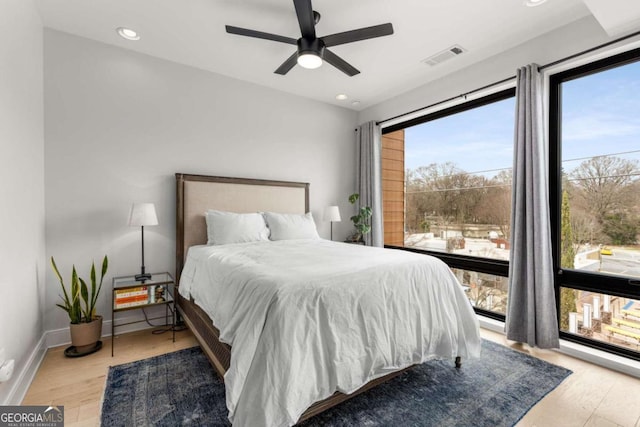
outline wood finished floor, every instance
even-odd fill
[[[197,345],[196,340],[188,330],[176,333],[176,343],[172,342],[170,334],[152,334],[149,329],[116,337],[115,346],[115,357],[111,357],[111,339],[105,338],[103,350],[85,357],[73,359],[64,357],[64,347],[53,348],[48,351],[41,366],[22,403],[26,405],[65,405],[65,427],[98,426],[101,400],[109,366],[130,362]],[[502,335],[482,329],[483,337],[572,370],[573,374],[542,400],[518,423],[517,427],[558,427],[562,426],[599,427],[640,427],[640,380],[555,352],[520,347],[506,341]]]

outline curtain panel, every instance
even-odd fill
[[[381,157],[381,130],[374,120],[360,125],[356,132],[357,146],[357,188],[360,196],[359,201],[359,206],[369,206],[372,210],[372,217],[370,218],[371,228],[371,232],[364,236],[365,245],[382,247],[384,243],[382,202]]]
[[[549,207],[548,162],[548,149],[544,133],[543,96],[542,76],[536,63],[521,68],[517,70],[516,103],[516,115],[512,191],[512,209],[511,258],[509,266],[509,284],[506,329],[507,339],[542,348],[559,348],[559,337],[555,296]]]

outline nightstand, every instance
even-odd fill
[[[122,326],[164,318],[166,326],[171,326],[173,342],[175,342],[175,317],[176,311],[174,294],[175,290],[175,283],[171,274],[167,272],[160,273],[151,273],[151,279],[143,282],[135,280],[135,275],[116,277],[112,278],[112,347],[112,357],[114,353],[115,329]],[[116,315],[120,312],[146,308],[165,305],[165,315],[147,318],[145,313],[145,319],[116,324]]]

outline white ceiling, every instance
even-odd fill
[[[226,34],[225,24],[277,34],[297,39],[300,32],[292,0],[36,0],[45,26],[54,29],[165,59],[324,102],[360,110],[503,51],[590,14],[590,8],[581,0],[550,0],[536,7],[527,7],[522,0],[313,0],[313,6],[323,17],[315,28],[319,36],[390,22],[395,30],[394,35],[333,47],[332,51],[360,70],[361,74],[349,77],[326,63],[317,70],[309,70],[296,66],[285,76],[274,74],[274,70],[295,51],[295,46],[270,41]],[[462,46],[468,52],[434,67],[423,64],[422,60],[455,44]],[[142,38],[134,42],[121,39],[114,30],[121,26],[134,28]],[[346,93],[350,99],[339,101],[334,98],[337,93]],[[611,0],[586,0],[590,3],[605,3]],[[354,100],[360,101],[359,105],[351,105]]]

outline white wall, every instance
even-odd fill
[[[364,110],[358,114],[358,123],[374,120],[379,121],[400,115],[471,91],[510,77],[515,77],[517,68],[532,63],[544,65],[610,41],[608,36],[592,15],[588,16],[542,36],[531,40],[503,53],[487,59],[472,66],[451,74]]]
[[[44,177],[42,25],[35,7],[30,0],[1,0],[0,5],[0,199],[0,303],[0,348],[5,348],[7,357],[16,361],[16,375],[8,382],[0,384],[0,404],[13,403],[20,372],[26,365],[42,333],[42,318],[44,290],[45,251],[44,228]]]
[[[46,232],[47,256],[53,255],[66,276],[70,275],[70,265],[75,262],[81,276],[86,275],[92,258],[98,263],[104,253],[110,256],[110,276],[137,273],[140,263],[140,230],[125,225],[132,202],[152,202],[156,205],[160,226],[145,228],[145,263],[148,271],[173,271],[175,263],[175,172],[310,182],[311,208],[322,236],[329,238],[329,224],[320,221],[324,205],[340,203],[345,217],[350,213],[347,197],[355,188],[354,112],[159,59],[47,29],[45,33],[45,92]],[[47,270],[47,290],[45,312],[45,330],[67,327],[66,314],[54,306],[58,291],[53,275]],[[109,320],[109,290],[101,295],[99,310]],[[343,237],[349,232],[349,222],[343,221],[334,231],[334,238]]]

